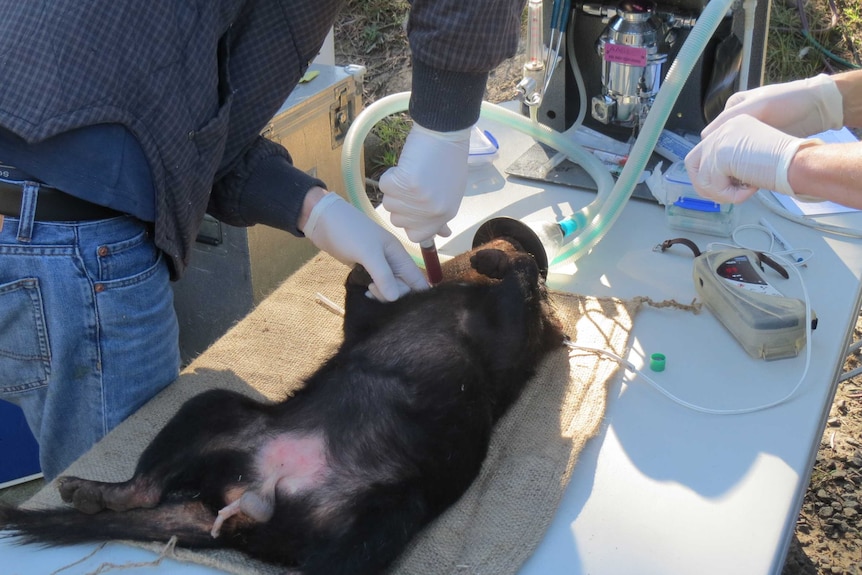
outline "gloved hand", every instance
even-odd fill
[[[315,246],[347,265],[362,264],[375,282],[368,289],[378,300],[394,301],[412,289],[416,290],[429,288],[429,284],[398,239],[353,206],[334,193],[328,193],[312,208],[303,231]]]
[[[447,133],[435,132],[415,124],[406,138],[397,166],[386,171],[380,179],[380,188],[383,193],[382,205],[390,214],[390,220],[393,225],[404,229],[408,238],[413,242],[420,243],[437,235],[448,237],[451,233],[447,224],[457,213],[466,187],[470,136],[471,128]]]
[[[733,94],[729,99],[723,112],[701,132],[701,136],[705,138],[724,125],[729,120],[740,115],[749,115],[792,136],[803,137],[834,129],[840,129],[843,125],[843,98],[834,81],[830,76],[822,74],[815,77],[781,84],[771,85]]]
[[[685,158],[685,165],[693,186],[700,195],[720,203],[740,203],[762,188],[792,196],[796,195],[788,182],[787,175],[790,164],[800,146],[822,143],[818,140],[806,140],[789,135],[767,125],[750,116],[740,115],[730,119],[703,139]]]

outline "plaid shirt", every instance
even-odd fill
[[[151,168],[156,194],[155,242],[171,259],[175,278],[185,269],[205,211],[233,225],[269,224],[301,235],[295,224],[307,189],[324,183],[293,167],[286,149],[258,135],[295,86],[319,50],[341,4],[340,0],[53,0],[49,2],[0,0],[0,86],[0,124],[29,142],[38,142],[74,128],[101,123],[119,123],[131,131],[139,141]],[[432,129],[451,130],[475,123],[488,71],[516,50],[522,0],[414,0],[408,29],[414,57],[414,95],[410,107],[416,121]]]

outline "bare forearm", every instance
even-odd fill
[[[802,147],[795,155],[788,171],[788,180],[794,192],[828,200],[850,207],[862,209],[862,141],[845,144],[830,144]]]

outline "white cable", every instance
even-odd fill
[[[664,396],[676,403],[691,410],[712,415],[741,415],[766,410],[784,403],[794,396],[806,378],[811,363],[812,331],[812,314],[809,295],[803,279],[797,267],[780,255],[772,253],[771,255],[793,270],[796,275],[802,289],[805,306],[805,324],[806,330],[805,365],[798,381],[788,394],[777,400],[758,406],[734,409],[718,409],[697,405],[682,399],[668,391],[642,371],[636,368],[633,363],[610,351],[596,347],[577,344],[569,340],[564,341],[565,345],[572,349],[594,352],[607,357],[616,361],[628,371],[643,379]]]
[[[736,227],[731,234],[732,244],[720,242],[713,242],[707,245],[707,250],[713,250],[715,246],[720,246],[734,248],[742,248],[757,252],[763,252],[769,255],[774,255],[787,256],[786,260],[790,265],[804,268],[813,257],[814,253],[812,249],[808,248],[802,248],[790,250],[778,250],[774,248],[779,242],[775,235],[771,230],[760,224],[743,224]],[[757,231],[766,235],[769,241],[769,246],[766,250],[756,246],[746,245],[746,243],[737,237],[740,232],[750,230]],[[794,254],[805,254],[798,260],[793,260]]]
[[[822,231],[857,239],[862,239],[862,231],[849,227],[823,223],[816,220],[809,216],[799,216],[791,213],[771,197],[771,192],[760,190],[755,194],[761,204],[777,215],[781,217],[799,224]]]
[[[542,90],[542,97],[546,94],[560,58],[560,51],[562,44],[562,40],[564,35],[562,31],[557,31],[552,28],[551,30],[545,66]],[[555,41],[557,42],[551,48]]]

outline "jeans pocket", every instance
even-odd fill
[[[24,278],[11,283],[0,285],[0,393],[9,394],[19,393],[47,385],[50,369],[50,352],[41,292],[38,280],[34,278]]]
[[[148,232],[144,231],[128,239],[112,243],[108,243],[98,246],[99,281],[110,282],[126,279],[137,275],[143,271],[152,268],[159,260],[160,253],[152,241]]]

